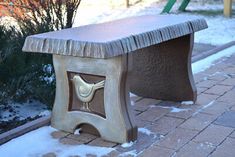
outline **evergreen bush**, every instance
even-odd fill
[[[12,17],[18,24],[9,26],[3,25],[0,26],[0,96],[0,102],[5,103],[10,100],[17,101],[25,101],[31,99],[36,99],[46,104],[50,107],[52,106],[54,100],[55,88],[55,76],[52,64],[52,57],[51,55],[31,53],[26,53],[21,50],[26,37],[30,35],[72,27],[76,12],[81,0],[70,0],[66,1],[60,0],[37,0],[33,1],[27,0],[20,0],[16,2],[13,2],[9,0],[5,0],[5,3],[0,3],[0,5],[5,6],[5,14]]]

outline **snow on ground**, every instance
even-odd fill
[[[115,148],[101,147],[85,145],[81,144],[82,145],[65,145],[60,143],[58,139],[56,139],[52,138],[51,133],[58,130],[48,126],[46,126],[30,132],[24,135],[10,141],[0,146],[0,156],[3,157],[19,157],[42,156],[46,154],[54,152],[57,157],[61,157],[76,156],[86,157],[87,154],[93,155],[98,157],[106,155],[110,153],[111,152],[116,150]],[[156,138],[157,136],[149,130],[145,128],[139,128],[138,131],[149,136],[153,136],[153,138]],[[131,150],[131,151],[121,154],[120,156],[132,155],[136,156],[137,154],[136,150]],[[128,143],[125,143],[121,145],[124,148],[132,147],[136,142],[132,142]]]
[[[193,105],[195,103],[192,101],[182,101],[181,104],[184,105]]]
[[[138,97],[138,96],[130,92],[129,93],[130,97]]]
[[[33,118],[37,116],[45,116],[50,114],[50,111],[48,110],[46,105],[41,103],[40,102],[35,100],[32,100],[24,103],[8,102],[8,104],[6,105],[0,105],[0,113],[1,121],[7,121],[15,119],[20,120],[24,120],[28,118]],[[7,109],[6,107],[7,106]]]
[[[136,157],[137,155],[137,151],[136,150],[133,150],[126,152],[119,155],[119,157],[129,157],[127,156]]]
[[[150,135],[155,134],[149,130],[150,129],[144,128],[138,128],[138,132],[140,132],[147,135]]]
[[[123,4],[118,3],[117,5],[112,4],[109,0],[109,2],[101,0],[101,1],[90,0],[82,2],[80,7],[79,7],[77,15],[75,20],[74,27],[84,25],[96,23],[100,23],[110,21],[127,17],[145,15],[156,15],[160,14],[166,2],[161,2],[158,0],[144,0],[134,5],[129,8],[125,8]],[[191,2],[187,8],[190,12],[181,13],[177,12],[176,8],[180,7],[178,2],[173,9],[172,14],[178,14],[188,16],[197,16],[201,18],[205,18],[208,24],[209,28],[205,30],[195,33],[195,42],[204,43],[215,45],[219,45],[227,43],[235,39],[235,22],[234,18],[229,18],[223,17],[222,11],[223,7],[223,3],[219,4],[195,3]],[[198,11],[206,12],[200,15]]]
[[[30,132],[22,136],[12,140],[7,143],[0,146],[0,156],[3,157],[20,157],[41,156],[48,153],[53,152],[55,153],[57,157],[79,156],[84,157],[85,157],[87,153],[89,154],[93,154],[98,157],[101,156],[105,155],[109,153],[114,150],[113,148],[99,147],[83,145],[72,146],[70,145],[64,145],[59,143],[58,139],[53,139],[51,135],[50,135],[53,131],[57,131],[56,130],[50,127],[46,126]]]
[[[158,107],[169,109],[171,109],[170,113],[171,111],[171,113],[175,113],[182,112],[190,110],[188,109],[180,108],[172,106],[160,106]]]
[[[203,30],[196,33],[195,34],[195,42],[200,43],[205,43],[213,45],[221,45],[235,40],[235,22],[234,18],[226,18],[222,16],[213,17],[213,16],[211,17],[205,17],[208,25],[208,29]],[[203,18],[204,18],[204,16],[198,16]]]
[[[125,143],[121,144],[121,147],[126,148],[133,146],[134,142],[132,141],[128,142],[130,143]]]
[[[194,116],[201,112],[203,110],[213,105],[215,101],[216,100],[212,100],[211,102],[204,106],[200,109],[195,112],[192,116]]]

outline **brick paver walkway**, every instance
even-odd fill
[[[185,105],[178,103],[161,101],[157,100],[138,97],[132,97],[133,111],[135,115],[136,122],[139,128],[138,140],[131,146],[125,148],[118,144],[105,141],[98,137],[83,133],[80,135],[73,135],[60,132],[55,132],[51,135],[65,145],[74,145],[85,144],[95,146],[100,146],[116,148],[116,150],[110,153],[108,156],[134,156],[138,154],[137,156],[150,157],[208,157],[235,157],[235,54],[232,57],[220,59],[214,66],[209,69],[194,76],[198,91],[198,99],[195,105]],[[44,155],[50,157],[54,156],[53,152]]]

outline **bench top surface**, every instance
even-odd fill
[[[99,24],[95,24],[72,28],[29,36],[26,39],[24,44],[23,51],[31,52],[46,53],[62,55],[78,56],[82,57],[101,58],[108,58],[116,56],[135,51],[135,50],[156,44],[172,39],[174,39],[207,28],[207,24],[204,19],[188,17],[177,15],[147,15],[141,16],[128,18]]]

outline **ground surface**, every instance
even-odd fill
[[[208,157],[233,157],[235,153],[234,145],[235,141],[235,54],[230,57],[224,57],[217,61],[208,69],[194,75],[198,93],[198,101],[193,105],[188,102],[180,103],[169,102],[152,99],[142,98],[131,94],[132,106],[132,110],[135,115],[135,119],[138,126],[138,140],[132,143],[128,143],[121,145],[114,143],[105,141],[98,137],[89,134],[83,133],[76,135],[60,132],[50,127],[44,127],[29,133],[0,146],[0,153],[2,157],[15,156],[19,154],[23,156],[42,156],[47,157],[60,156],[139,156],[150,157],[154,156],[171,157]],[[12,151],[14,147],[18,148]],[[34,147],[28,147],[32,145]]]

